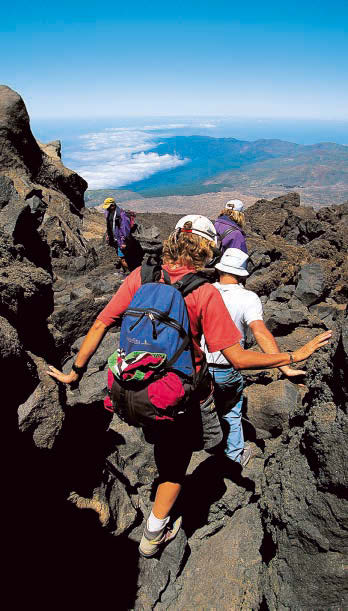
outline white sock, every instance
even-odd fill
[[[166,525],[169,520],[169,516],[163,519],[160,519],[155,516],[152,511],[151,511],[150,515],[147,521],[147,527],[150,532],[154,532],[160,530]]]

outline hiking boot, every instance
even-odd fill
[[[139,551],[141,555],[147,558],[154,556],[158,551],[161,545],[166,543],[173,539],[177,534],[181,526],[182,521],[182,517],[179,517],[173,524],[170,528],[167,523],[161,530],[153,532],[148,530],[146,524],[145,526],[142,538],[139,547]]]
[[[244,449],[240,456],[240,464],[243,469],[247,464],[252,456],[252,450],[250,446],[246,445],[244,448]]]

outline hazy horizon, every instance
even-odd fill
[[[91,189],[102,188],[120,188],[149,177],[161,171],[174,169],[190,162],[175,154],[160,155],[155,151],[162,138],[198,135],[252,141],[266,139],[278,139],[308,145],[323,142],[334,142],[338,144],[348,145],[348,121],[309,121],[269,119],[228,119],[224,120],[220,117],[194,117],[182,119],[176,115],[171,117],[133,117],[103,120],[31,120],[31,126],[35,137],[44,142],[58,139],[62,141],[62,157],[65,164],[76,171],[87,180]]]

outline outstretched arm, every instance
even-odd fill
[[[222,350],[221,351],[227,360],[232,364],[235,369],[265,369],[274,367],[278,367],[290,364],[291,358],[289,353],[280,353],[266,354],[260,353],[250,350],[244,350],[239,343]],[[305,360],[314,352],[328,343],[332,335],[332,331],[327,331],[320,334],[303,346],[292,352],[292,356],[293,362],[299,362]]]
[[[75,359],[74,364],[78,367],[85,367],[92,356],[96,351],[107,331],[124,313],[141,283],[140,276],[140,267],[128,276],[104,309],[98,315],[98,317],[91,327],[87,334]],[[70,384],[78,381],[79,375],[72,370],[69,374],[65,374],[50,365],[48,373],[62,383]]]
[[[261,349],[265,353],[280,353],[280,350],[276,341],[273,335],[268,329],[263,321],[264,320],[255,320],[249,324],[250,329],[251,329],[257,343]],[[304,375],[306,372],[302,370],[293,369],[287,365],[278,367],[286,376],[291,377],[300,375]]]
[[[99,320],[96,320],[88,332],[75,359],[74,364],[78,367],[85,367],[89,360],[93,355],[100,344],[107,330],[107,326]],[[70,384],[78,381],[79,375],[72,370],[69,374],[65,374],[58,370],[53,366],[49,366],[48,374],[63,383]]]

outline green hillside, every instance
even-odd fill
[[[176,195],[193,195],[230,189],[247,191],[250,187],[256,192],[269,187],[283,189],[321,189],[322,201],[327,201],[332,195],[342,201],[348,197],[348,146],[331,143],[321,143],[313,145],[301,145],[279,140],[259,140],[252,142],[239,140],[232,138],[214,138],[203,136],[179,136],[165,138],[151,151],[161,155],[175,155],[187,162],[171,170],[160,171],[147,178],[130,184],[130,189],[106,189],[86,192],[86,206],[94,206],[100,204],[108,196],[115,196],[120,202],[143,197],[149,198]]]

